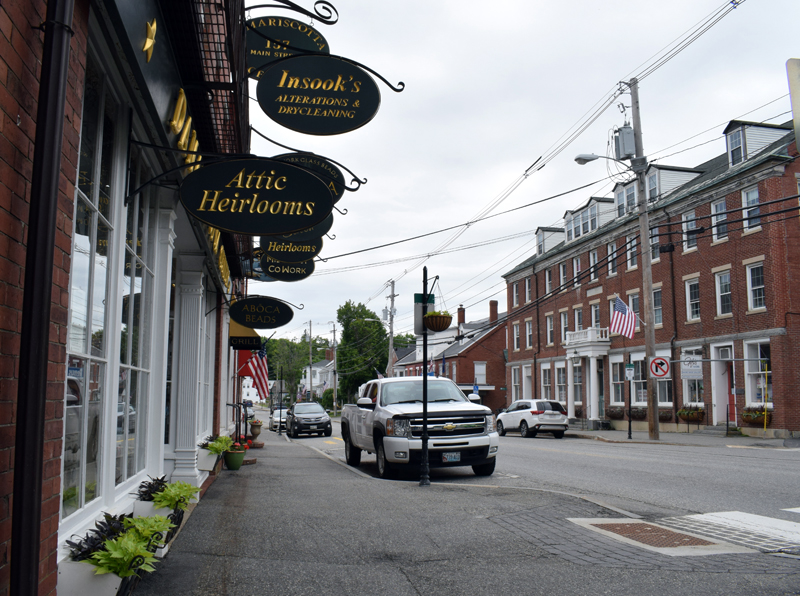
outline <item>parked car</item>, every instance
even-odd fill
[[[512,403],[508,410],[498,415],[496,423],[498,433],[502,436],[509,430],[519,430],[522,437],[533,437],[540,432],[551,433],[558,439],[563,438],[565,432],[568,428],[568,420],[567,413],[560,402],[549,400],[519,400]]]
[[[283,407],[276,407],[273,411],[270,417],[270,429],[273,431],[277,431],[281,428],[285,429],[286,425],[287,409]]]
[[[286,424],[288,431],[291,436],[296,438],[299,434],[316,434],[320,435],[331,436],[332,432],[332,426],[330,417],[319,403],[313,402],[301,402],[293,405],[289,410],[286,417]]]

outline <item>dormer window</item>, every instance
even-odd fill
[[[632,185],[625,190],[626,196],[626,210],[630,212],[631,211],[635,210],[636,204],[635,187]]]
[[[625,213],[625,205],[624,192],[625,191],[621,190],[616,193],[616,202],[617,216],[622,217]]]
[[[594,203],[581,211],[567,216],[565,216],[565,225],[567,241],[571,241],[589,233],[595,230],[599,227],[598,212],[598,205]]]
[[[537,253],[541,256],[544,252],[544,232],[540,231],[539,231],[537,235]]]
[[[657,190],[657,174],[653,173],[648,178],[648,198],[651,200],[656,200],[658,195]]]
[[[738,164],[743,160],[742,131],[739,129],[731,132],[728,136],[728,148],[730,163],[731,166]]]

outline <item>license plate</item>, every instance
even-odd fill
[[[316,430],[317,428],[317,426],[315,425],[311,425],[310,428],[312,430]]]
[[[442,454],[442,461],[447,463],[448,462],[460,462],[460,452],[446,452]]]

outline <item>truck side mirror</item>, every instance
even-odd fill
[[[360,408],[374,410],[375,404],[371,398],[361,398],[357,400],[357,406]]]
[[[481,399],[479,395],[474,393],[470,393],[467,397],[470,402],[476,403],[480,403],[480,399]]]

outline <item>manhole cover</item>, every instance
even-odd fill
[[[693,536],[676,532],[647,523],[607,523],[603,524],[590,524],[595,527],[653,547],[664,548],[673,548],[691,546],[708,546],[716,544]]]

